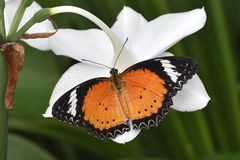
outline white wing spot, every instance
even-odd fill
[[[77,89],[76,91],[77,88],[71,92],[69,102],[68,103],[70,106],[69,110],[66,112],[74,116],[76,115],[77,100],[77,94],[76,93]]]
[[[163,69],[164,67],[164,71],[168,74],[166,75],[170,76],[171,80],[176,83],[179,76],[181,76],[181,73],[177,72],[175,69],[176,67],[169,62],[171,61],[165,60],[160,60],[160,64],[161,62]]]

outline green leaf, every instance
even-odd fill
[[[229,153],[223,153],[221,154],[217,154],[206,157],[201,159],[202,160],[239,160],[240,158],[240,153],[234,153],[236,154],[231,153],[233,154]]]
[[[31,160],[35,159],[40,160],[55,160],[55,158],[48,153],[48,152],[41,148],[37,145],[33,143],[25,138],[12,134],[10,134],[9,137],[9,145],[8,160]]]
[[[142,155],[142,149],[139,145],[138,141],[136,140],[126,145],[121,145],[109,140],[106,141],[100,140],[89,135],[83,129],[79,127],[70,125],[62,122],[59,122],[53,119],[48,119],[40,118],[43,120],[26,119],[20,118],[22,119],[14,119],[12,118],[10,122],[10,129],[17,130],[23,132],[31,133],[32,135],[39,136],[47,137],[58,142],[62,143],[73,144],[81,149],[86,151],[90,153],[93,153],[99,157],[102,157],[106,159],[111,159],[111,157],[115,157],[119,158],[128,155]]]
[[[131,158],[122,158],[117,160],[168,160],[166,158],[162,158],[152,157],[135,157]]]

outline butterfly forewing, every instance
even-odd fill
[[[172,104],[172,96],[176,95],[177,91],[182,89],[183,84],[184,84],[196,73],[197,69],[197,65],[196,61],[190,58],[176,57],[162,57],[152,59],[138,63],[132,66],[122,73],[123,80],[125,84],[125,88],[127,95],[131,112],[129,119],[131,119],[133,125],[135,129],[144,128],[148,128],[151,126],[156,126],[165,116],[168,112],[169,108]]]

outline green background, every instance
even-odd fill
[[[147,20],[151,20],[162,14],[173,12],[181,12],[203,7],[204,6],[207,13],[207,21],[205,27],[198,32],[186,38],[169,50],[176,55],[190,56],[195,58],[199,63],[199,74],[203,81],[211,98],[211,100],[206,108],[196,112],[184,113],[171,110],[166,119],[156,128],[152,128],[148,130],[143,129],[139,136],[131,142],[124,145],[117,144],[111,141],[104,141],[98,140],[87,134],[83,129],[59,122],[53,119],[44,119],[41,114],[45,112],[52,91],[57,81],[67,68],[77,62],[69,58],[54,55],[52,52],[42,52],[25,45],[26,53],[24,67],[17,86],[17,90],[15,96],[15,107],[10,113],[9,130],[10,128],[9,143],[9,160],[51,160],[56,159],[65,160],[94,159],[103,160],[107,159],[130,160],[151,160],[174,159],[186,160],[191,159],[213,160],[240,159],[240,106],[239,97],[240,86],[239,82],[240,20],[240,1],[236,0],[158,0],[72,0],[62,0],[54,1],[38,0],[37,2],[44,7],[51,7],[59,5],[75,5],[90,11],[96,15],[110,26],[114,23],[117,15],[123,7],[125,5],[129,6],[143,15]],[[89,29],[96,26],[87,20],[77,15],[67,14],[52,17],[57,24],[59,28]]]

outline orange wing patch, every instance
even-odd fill
[[[127,121],[126,117],[123,112],[122,109],[121,105],[117,97],[117,93],[112,89],[110,80],[106,81],[104,81],[94,85],[88,91],[84,99],[84,103],[82,108],[82,112],[84,112],[84,120],[87,121],[97,129],[101,131],[105,129],[107,129],[115,127]]]
[[[145,118],[157,113],[163,106],[163,102],[165,97],[165,94],[167,94],[167,90],[164,85],[165,84],[164,80],[154,73],[146,69],[137,69],[139,70],[135,70],[129,71],[123,74],[123,80],[125,84],[124,91],[125,96],[127,99],[129,107],[130,112],[129,119],[133,120],[137,120]]]

